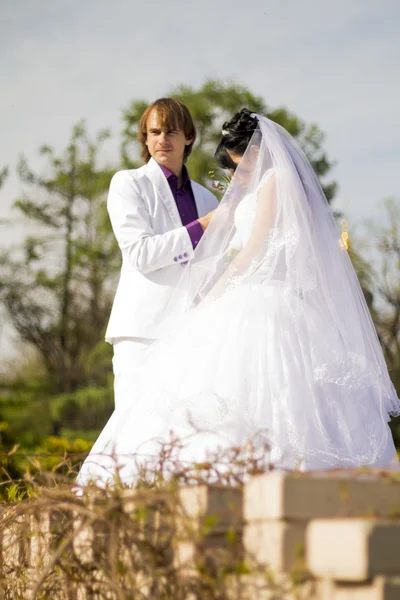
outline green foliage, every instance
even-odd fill
[[[8,453],[1,448],[0,457],[0,499],[10,502],[18,502],[30,497],[41,484],[56,483],[61,476],[70,480],[74,480],[75,476],[87,454],[91,449],[93,442],[79,438],[71,439],[55,436],[43,437],[40,445],[35,447],[31,452],[16,447]],[[51,481],[48,476],[52,473],[58,475]],[[35,480],[35,485],[31,484]]]
[[[332,165],[322,147],[324,136],[316,124],[307,125],[295,115],[285,108],[270,109],[261,96],[255,95],[245,87],[235,83],[210,80],[197,89],[184,84],[172,89],[169,95],[183,102],[190,109],[197,131],[197,139],[187,165],[192,178],[205,185],[210,185],[208,173],[216,169],[213,153],[221,137],[221,129],[223,122],[230,119],[234,113],[244,107],[268,117],[281,125],[296,138],[312,164],[318,176],[324,179]],[[142,100],[133,102],[123,113],[125,127],[123,132],[122,153],[123,162],[126,167],[133,168],[138,166],[138,156],[136,140],[139,119],[149,103]],[[330,182],[323,187],[329,201],[333,198],[337,184]]]
[[[80,388],[74,392],[55,395],[37,387],[9,391],[8,395],[3,395],[0,407],[0,439],[2,443],[2,448],[8,450],[18,443],[22,448],[31,451],[41,444],[43,439],[48,436],[66,436],[70,438],[81,437],[90,440],[95,439],[112,413],[114,401],[111,377],[108,386]]]
[[[81,388],[75,392],[61,395],[53,398],[51,405],[51,413],[53,422],[60,423],[60,431],[64,430],[77,431],[100,431],[111,415],[114,407],[113,392],[111,387],[87,388]]]
[[[49,436],[44,439],[39,447],[35,448],[36,460],[40,463],[37,467],[38,471],[55,471],[62,472],[63,468],[67,473],[76,462],[81,463],[86,455],[90,450],[93,444],[92,442],[82,439],[69,439],[65,437]],[[68,460],[63,463],[63,458]],[[74,455],[77,455],[75,462]]]
[[[112,363],[113,349],[112,345],[102,340],[89,349],[85,357],[84,366],[88,385],[100,387],[105,386],[110,397],[114,394],[111,389],[113,384]]]
[[[19,161],[18,172],[22,182],[28,186],[29,194],[17,200],[13,205],[23,220],[30,224],[31,232],[20,245],[0,255],[0,299],[21,339],[34,347],[41,356],[54,391],[67,392],[88,384],[93,378],[86,363],[94,348],[101,342],[111,308],[113,284],[120,265],[120,254],[109,223],[105,200],[110,180],[115,168],[99,167],[99,155],[102,143],[109,137],[108,131],[100,131],[93,142],[88,137],[84,122],[79,122],[73,129],[70,141],[64,152],[57,154],[48,146],[42,146],[41,152],[48,164],[45,176],[32,172],[23,156]]]
[[[26,499],[28,495],[28,493],[26,489],[22,489],[16,484],[12,484],[6,488],[6,501],[9,503],[17,503],[22,501]]]
[[[21,470],[17,460],[16,460],[15,455],[19,448],[19,444],[17,443],[17,439],[10,430],[8,422],[4,419],[4,415],[0,414],[0,484],[4,482],[11,482],[17,480],[21,477],[23,473]],[[0,499],[3,494],[3,489],[0,485]]]
[[[45,382],[27,380],[25,385],[20,381],[13,382],[1,397],[0,412],[3,420],[7,422],[8,426],[8,433],[13,440],[17,440],[20,447],[31,450],[40,443],[43,437],[53,432],[53,424],[51,420],[50,406],[52,394]],[[7,444],[8,449],[11,444]]]
[[[369,227],[369,236],[367,240],[356,240],[357,251],[354,242],[350,248],[350,255],[366,297],[384,354],[390,377],[399,395],[400,393],[400,260],[400,201],[392,198],[383,201],[381,224],[372,223]],[[400,416],[391,420],[390,425],[396,446],[400,448]],[[375,251],[374,261],[362,257],[362,250],[370,250],[372,242]]]
[[[9,172],[7,167],[5,167],[0,170],[0,186],[1,188],[3,184],[8,175],[8,171]]]
[[[395,417],[397,418],[392,418],[389,425],[393,436],[394,442],[396,446],[397,449],[400,448],[400,417]],[[398,453],[399,459],[400,461],[400,450]],[[400,388],[395,388],[398,389]]]

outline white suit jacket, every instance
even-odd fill
[[[151,159],[146,165],[138,169],[119,171],[112,178],[109,191],[107,206],[113,230],[122,253],[122,267],[119,281],[106,334],[106,340],[112,343],[115,338],[126,337],[156,338],[156,327],[161,321],[169,299],[182,273],[182,263],[190,260],[194,254],[192,243],[187,230],[182,224],[176,203],[166,178],[156,161]],[[191,181],[192,188],[199,217],[216,208],[218,204],[217,200],[211,192],[195,182]]]

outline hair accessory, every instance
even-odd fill
[[[226,135],[228,135],[230,133],[229,130],[223,129],[222,128],[221,132],[223,136]]]

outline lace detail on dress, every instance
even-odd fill
[[[262,283],[263,281],[263,271],[262,267],[264,261],[253,259],[249,264],[244,272],[242,272],[233,264],[229,265],[226,271],[225,291],[228,292],[243,284]],[[279,282],[280,285],[283,282]]]
[[[273,228],[270,232],[266,243],[267,245],[267,256],[271,257],[276,255],[284,248],[285,248],[289,256],[293,256],[296,249],[298,245],[300,236],[298,231],[294,228],[290,228],[284,236],[279,228]]]
[[[314,370],[315,381],[327,383],[331,383],[353,389],[371,388],[381,389],[383,384],[381,374],[366,358],[350,352],[344,355],[340,355],[336,352],[332,352],[330,358],[329,362],[324,362]]]

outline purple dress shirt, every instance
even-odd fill
[[[198,220],[198,214],[194,196],[188,172],[185,166],[183,166],[182,175],[182,185],[178,189],[178,177],[165,167],[161,165],[159,165],[167,180],[175,200],[182,223],[186,228],[189,234],[192,244],[194,250],[203,235],[203,230]]]

